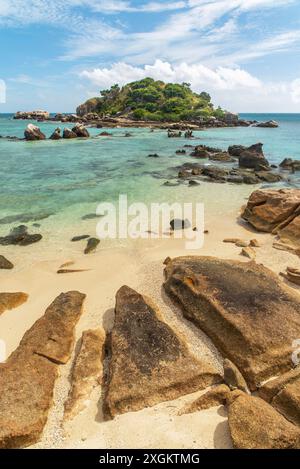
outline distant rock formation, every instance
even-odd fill
[[[42,110],[37,110],[33,111],[25,112],[19,111],[14,115],[14,119],[20,119],[29,120],[33,119],[34,120],[45,119],[47,120],[50,116],[49,112]]]
[[[255,127],[266,128],[278,128],[279,126],[278,122],[277,122],[273,120],[269,120],[271,121],[263,122],[262,122],[255,124]]]

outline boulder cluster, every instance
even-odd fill
[[[77,122],[72,129],[68,128],[64,128],[62,136],[61,133],[61,129],[57,127],[50,137],[51,140],[59,140],[63,138],[65,139],[82,138],[89,138],[90,134],[83,124]],[[45,134],[36,126],[30,123],[25,130],[24,135],[26,140],[30,141],[41,140],[45,140],[46,138]]]

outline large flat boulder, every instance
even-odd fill
[[[85,408],[85,404],[88,399],[90,394],[95,387],[101,383],[103,376],[103,367],[104,351],[105,333],[101,328],[96,330],[88,330],[83,332],[81,342],[80,349],[76,357],[71,376],[71,386],[68,398],[65,404],[65,419],[71,419],[78,413]]]
[[[137,410],[196,391],[204,389],[208,386],[221,381],[218,371],[206,362],[196,359],[189,350],[183,338],[162,321],[160,314],[150,301],[127,286],[123,286],[116,294],[115,322],[110,339],[110,349],[109,376],[105,402],[105,411],[108,416],[113,417],[118,414]]]
[[[248,201],[247,205],[242,214],[243,218],[259,231],[267,232],[277,234],[282,242],[291,248],[300,249],[300,189],[281,189],[279,190],[258,190],[253,192]]]
[[[240,449],[300,449],[300,430],[281,415],[270,405],[260,398],[249,396],[239,391],[235,391],[236,395],[229,396],[228,401],[228,421],[231,435],[234,447]]]
[[[189,256],[176,258],[168,262],[165,269],[166,280],[164,286],[167,293],[181,305],[185,316],[201,328],[211,339],[224,356],[232,361],[239,369],[251,390],[255,390],[261,382],[293,367],[292,358],[292,345],[295,340],[300,337],[300,303],[298,297],[290,292],[269,269],[251,262],[247,263],[210,257]]]
[[[59,295],[47,309],[45,313],[25,334],[18,347],[10,356],[5,363],[0,364],[0,448],[11,448],[24,447],[37,442],[47,421],[48,413],[51,407],[54,387],[58,372],[58,363],[66,363],[70,358],[74,342],[74,332],[75,326],[81,314],[83,301],[86,296],[76,291]]]

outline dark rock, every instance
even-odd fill
[[[164,286],[166,292],[179,302],[183,309],[184,315],[202,329],[211,339],[224,357],[228,358],[236,365],[243,375],[250,389],[255,390],[262,382],[281,372],[288,371],[292,366],[291,358],[293,350],[292,345],[295,338],[300,337],[300,303],[298,298],[290,293],[275,274],[263,266],[250,262],[227,261],[210,257],[202,257],[194,256],[174,258],[165,268],[165,275],[166,279]]]
[[[45,133],[44,135],[38,127],[32,124],[29,124],[25,130],[24,133],[25,139],[29,141],[45,140],[46,138]]]
[[[80,236],[76,236],[71,239],[72,242],[76,242],[90,238],[90,235],[78,235]]]
[[[200,183],[194,180],[189,180],[189,186],[198,186]]]
[[[13,245],[26,246],[37,242],[41,240],[43,235],[39,234],[29,234],[28,232],[28,228],[24,225],[20,225],[20,226],[13,228],[8,235],[4,237],[0,237],[0,245]]]
[[[100,242],[100,240],[96,238],[90,238],[87,243],[87,245],[84,251],[84,254],[88,254],[94,252],[99,244]]]
[[[72,128],[72,132],[74,132],[75,133],[77,137],[84,138],[89,138],[90,136],[89,132],[88,131],[85,127],[85,126],[79,123],[78,123]]]
[[[108,137],[109,136],[113,136],[111,133],[104,131],[102,132],[97,136],[104,136],[102,137],[107,136]]]
[[[255,125],[255,127],[268,128],[278,128],[279,126],[279,125],[276,121],[272,120],[269,121],[265,122],[262,122]]]
[[[228,162],[234,162],[235,160],[235,159],[231,157],[229,153],[225,152],[217,152],[219,153],[214,153],[210,154],[209,159],[213,161]]]
[[[230,172],[226,169],[216,166],[207,166],[203,168],[202,173],[203,175],[207,176],[212,179],[217,180],[225,181],[229,173]]]
[[[239,159],[239,166],[245,168],[251,168],[257,171],[267,169],[269,168],[269,163],[264,156],[262,149],[263,144],[259,143],[251,146],[246,149],[240,154]]]
[[[273,183],[278,182],[282,180],[282,178],[279,174],[270,172],[268,171],[260,171],[255,173],[256,175],[259,179],[269,183]]]
[[[0,255],[0,269],[7,269],[5,270],[13,269],[14,265],[7,259],[2,255]]]
[[[55,130],[50,137],[51,140],[58,140],[62,138],[61,134],[61,130],[60,128],[56,128]]]
[[[157,158],[160,156],[156,153],[154,154],[150,154],[147,156],[153,158]]]
[[[203,389],[210,385],[220,382],[221,378],[217,371],[207,362],[198,360],[190,353],[185,340],[162,321],[160,313],[151,302],[127,286],[123,286],[116,295],[115,321],[108,345],[111,357],[109,363],[109,377],[105,400],[106,414],[111,417],[127,412],[134,411],[168,400]]]
[[[68,128],[64,128],[63,134],[63,138],[66,139],[72,139],[77,138],[77,137],[76,133],[72,131],[72,130]]]
[[[186,150],[182,150],[184,149],[180,150],[178,150],[177,149],[176,154],[186,154]]]
[[[203,148],[202,146],[198,146],[199,147],[195,147],[194,151],[191,154],[191,156],[198,158],[202,158],[204,159],[209,158],[210,154],[207,149]]]
[[[300,160],[295,160],[290,158],[286,158],[279,164],[280,168],[292,171],[292,172],[300,170]]]
[[[235,157],[239,157],[246,149],[246,147],[241,145],[233,145],[228,147],[228,152],[231,156]]]
[[[187,229],[191,227],[191,224],[189,220],[187,219],[183,220],[179,219],[172,219],[170,222],[170,226],[172,231],[179,230]]]

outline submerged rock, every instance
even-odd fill
[[[249,396],[239,391],[235,391],[236,395],[229,397],[228,416],[228,421],[231,435],[234,447],[240,449],[300,449],[300,430],[281,415],[270,405],[260,398]]]
[[[195,256],[174,258],[165,268],[166,279],[164,286],[166,292],[179,302],[182,307],[184,315],[191,320],[209,336],[224,357],[229,358],[238,368],[243,375],[250,389],[255,390],[261,382],[270,378],[279,372],[287,371],[292,368],[293,341],[300,337],[300,303],[297,297],[293,296],[276,275],[263,266],[250,262],[227,261],[210,257],[202,257]]]
[[[26,293],[20,292],[16,292],[18,293],[0,293],[0,315],[6,311],[6,310],[10,310],[15,308],[21,305],[28,300],[28,296]]]
[[[54,386],[58,375],[58,364],[63,364],[67,362],[71,355],[74,343],[74,332],[75,326],[81,315],[83,302],[85,295],[75,291],[59,295],[47,309],[45,313],[25,334],[18,347],[10,356],[5,363],[0,365],[0,448],[14,448],[25,447],[35,443],[39,440],[47,420],[48,414],[52,404]]]
[[[84,251],[84,254],[89,254],[95,251],[100,242],[100,240],[96,238],[92,238],[88,239],[87,245]]]
[[[13,269],[14,265],[7,259],[2,255],[0,255],[0,269],[4,269],[8,270]]]
[[[24,133],[25,139],[29,141],[44,140],[46,139],[46,137],[44,133],[36,126],[32,124],[29,124],[25,130]]]
[[[106,412],[110,417],[127,412],[134,411],[202,389],[215,383],[220,382],[221,378],[217,371],[207,363],[196,359],[189,351],[184,339],[175,333],[167,324],[162,321],[160,314],[148,300],[127,286],[123,286],[117,293],[116,297],[115,320],[109,343],[111,357],[109,364],[109,380],[105,400]]]
[[[28,233],[28,229],[25,225],[21,225],[19,226],[11,229],[10,233],[6,236],[2,237],[0,237],[0,245],[13,245],[26,246],[37,242],[41,240],[43,235],[39,234],[30,234]]]
[[[85,408],[85,401],[88,400],[93,389],[98,385],[100,385],[103,377],[103,367],[104,351],[105,333],[101,328],[96,330],[88,330],[83,332],[82,336],[80,349],[76,357],[71,376],[71,386],[68,398],[65,404],[65,418],[72,418],[82,410]]]

